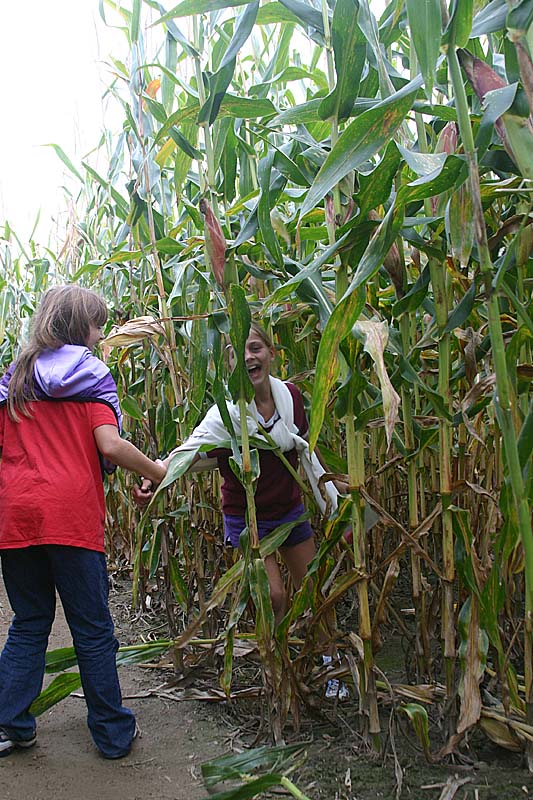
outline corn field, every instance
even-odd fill
[[[41,291],[54,282],[78,281],[103,293],[113,316],[102,350],[117,379],[129,437],[149,455],[167,453],[186,438],[211,404],[228,396],[224,335],[243,350],[251,319],[262,321],[276,341],[278,375],[299,385],[307,402],[310,446],[319,446],[332,475],[345,477],[349,488],[335,517],[322,521],[311,498],[307,504],[317,535],[318,553],[282,624],[276,629],[261,557],[276,550],[288,533],[281,528],[259,546],[251,535],[241,557],[232,561],[222,546],[218,473],[186,476],[187,459],[175,457],[162,489],[140,521],[130,497],[131,478],[119,474],[108,497],[108,544],[111,563],[133,568],[136,600],[143,604],[155,581],[162,595],[170,627],[170,640],[143,647],[152,656],[171,645],[175,662],[185,668],[221,648],[220,687],[230,697],[237,644],[251,641],[260,652],[265,703],[275,741],[282,741],[284,726],[321,701],[315,656],[324,650],[324,634],[337,648],[356,703],[357,722],[366,741],[378,750],[382,739],[381,706],[386,699],[409,717],[428,754],[427,720],[433,706],[441,707],[440,757],[454,753],[475,725],[503,747],[524,752],[533,771],[533,497],[532,306],[533,272],[533,0],[396,0],[383,9],[371,0],[185,0],[169,10],[156,0],[106,1],[100,4],[102,17],[118,12],[129,47],[128,63],[113,61],[107,94],[123,109],[121,132],[105,131],[91,156],[78,165],[59,152],[77,183],[64,245],[57,254],[33,241],[23,245],[6,223],[1,244],[1,355],[4,368],[15,355]],[[380,650],[393,631],[409,644],[408,683],[394,685],[379,668]],[[255,441],[246,441],[236,461],[243,482],[253,495]],[[249,402],[249,382],[239,359],[228,386],[234,402]]]

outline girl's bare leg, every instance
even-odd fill
[[[298,590],[301,586],[309,565],[316,553],[315,540],[311,538],[292,546],[284,546],[280,547],[280,553],[289,571],[296,590]]]
[[[311,538],[293,546],[280,547],[280,553],[290,573],[295,589],[298,590],[301,586],[307,572],[308,567],[315,555],[316,549],[314,539]],[[334,612],[330,609],[323,617],[322,624],[319,633],[319,640],[325,643],[325,654],[329,655],[333,655],[333,649],[330,644],[326,644],[330,638],[329,631],[334,629]]]
[[[275,624],[279,625],[287,610],[287,597],[285,587],[276,558],[276,554],[272,554],[265,557],[264,562],[265,568],[269,579],[271,600],[275,619]]]

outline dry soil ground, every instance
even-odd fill
[[[260,726],[257,700],[239,702],[230,707],[195,702],[175,702],[154,696],[140,696],[162,684],[169,673],[133,665],[119,668],[125,703],[134,710],[143,734],[128,757],[116,762],[105,761],[96,752],[85,723],[84,700],[71,696],[38,719],[38,745],[30,751],[17,752],[0,761],[0,800],[174,800],[202,800],[208,796],[200,777],[200,763],[228,752],[230,741],[238,746],[264,744],[269,732]],[[299,733],[286,736],[289,741],[304,741],[307,758],[291,777],[311,800],[397,800],[397,784],[389,742],[385,756],[373,756],[363,749],[357,732],[356,703],[353,697],[340,709],[324,703],[314,716],[304,715]],[[418,748],[413,732],[406,722],[402,731],[396,730],[395,743],[403,775],[402,800],[521,800],[533,796],[533,783],[519,756],[493,746],[481,736],[472,744],[470,765],[427,764]],[[124,644],[135,642],[146,627],[146,618],[135,620],[129,608],[129,584],[121,583],[110,595],[118,639]],[[70,645],[70,635],[59,605],[50,648]],[[5,640],[11,615],[0,579],[0,648]],[[165,636],[165,623],[153,616],[152,622],[162,627],[160,635]],[[383,729],[388,730],[387,720],[384,714]],[[399,661],[397,652],[393,664]]]
[[[135,743],[130,755],[119,761],[107,761],[99,756],[92,742],[85,720],[86,713],[83,699],[71,696],[38,718],[38,744],[29,751],[17,751],[7,758],[0,759],[0,800],[136,800],[196,800],[206,796],[200,777],[199,765],[206,760],[222,753],[226,748],[217,737],[216,723],[211,723],[209,713],[196,703],[165,702],[155,697],[125,699],[125,704],[132,708],[138,720],[142,735]],[[162,680],[137,666],[120,667],[121,686],[125,697],[141,693]],[[69,631],[59,605],[50,643],[51,648],[71,645]],[[0,580],[0,647],[4,644],[11,617],[11,612]],[[122,640],[119,622],[116,635]]]

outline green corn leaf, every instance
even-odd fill
[[[166,19],[165,23],[168,33],[175,41],[180,43],[185,52],[192,58],[200,58],[200,55],[196,49],[190,43],[181,32],[175,23],[170,19]],[[157,3],[156,6],[162,15],[167,14],[162,4]],[[163,19],[159,19],[155,24],[161,23]],[[167,68],[169,65],[167,62]]]
[[[449,316],[445,327],[443,333],[447,333],[457,328],[463,327],[465,323],[468,319],[474,306],[476,295],[476,285],[474,280],[459,303],[452,311]]]
[[[161,16],[154,24],[166,23],[178,17],[186,17],[208,13],[219,10],[248,4],[256,0],[185,0]]]
[[[531,455],[533,451],[533,398],[530,402],[528,413],[522,425],[518,440],[518,447],[520,462],[522,468],[524,471],[529,464]]]
[[[0,294],[0,342],[3,342],[5,336],[6,328],[15,299],[15,293],[11,287],[2,287]]]
[[[414,311],[420,307],[427,293],[430,281],[430,275],[428,263],[424,268],[420,276],[407,293],[393,305],[393,316],[398,320],[404,313]]]
[[[493,135],[494,126],[496,122],[505,112],[509,110],[515,100],[517,84],[511,84],[506,86],[486,92],[484,99],[484,112],[476,139],[476,145],[481,157],[489,146]]]
[[[221,121],[230,123],[222,152],[218,163],[222,171],[224,180],[222,190],[226,201],[230,203],[234,201],[236,194],[237,166],[238,162],[237,155],[237,139],[233,127],[233,119],[227,118]]]
[[[258,98],[241,97],[226,93],[220,107],[219,116],[229,116],[241,119],[252,119],[262,117],[269,117],[274,115],[276,110],[271,100]]]
[[[242,455],[239,449],[233,448],[233,456],[229,457],[229,465],[233,472],[240,482],[244,484],[248,481],[253,483],[260,477],[260,466],[258,450],[254,449],[250,449],[250,472],[246,474],[244,473]]]
[[[228,116],[243,119],[252,119],[260,117],[270,117],[274,115],[276,110],[272,102],[268,99],[241,97],[226,93],[220,107],[219,116]],[[184,122],[194,120],[199,112],[199,106],[197,102],[191,102],[190,104],[178,110],[169,116],[166,122],[157,133],[157,142],[169,135],[170,129],[174,126],[181,128]]]
[[[189,593],[187,585],[181,572],[180,565],[176,557],[170,553],[168,555],[168,565],[170,581],[176,598],[183,611],[186,612],[189,604]]]
[[[234,564],[218,581],[209,598],[198,615],[189,625],[176,641],[176,645],[183,648],[194,636],[196,632],[203,623],[210,612],[224,603],[228,594],[241,579],[245,566],[245,562],[241,559]]]
[[[296,520],[277,527],[260,541],[260,553],[263,558],[277,551],[278,548],[284,544],[292,529],[311,517],[310,513],[306,512]]]
[[[231,133],[232,136],[233,147],[229,146],[234,150],[234,155],[236,160],[236,146],[235,123],[231,118],[226,117],[217,120],[213,127],[213,146],[214,152],[213,157],[215,166],[218,167],[224,156],[224,152],[226,148],[226,142]]]
[[[339,120],[345,119],[351,114],[354,102],[358,95],[360,80],[366,58],[366,40],[358,24],[358,16],[359,6],[357,0],[337,0],[334,9],[331,32],[337,79],[336,85],[332,92],[322,101],[319,107],[319,115],[321,119],[335,118]]]
[[[357,269],[345,296],[362,286],[379,270],[401,227],[403,220],[402,210],[397,205],[393,205],[379,225],[375,234],[370,241],[360,261]]]
[[[360,9],[359,24],[367,40],[369,46],[367,52],[369,60],[369,64],[374,68],[377,80],[373,83],[378,85],[382,97],[384,98],[392,94],[394,89],[389,72],[390,66],[384,56],[382,45],[379,35],[378,25],[375,17],[370,8],[370,0],[359,0]]]
[[[274,615],[271,602],[269,581],[264,562],[261,558],[252,560],[250,575],[250,592],[256,611],[256,621],[255,628],[258,645],[261,650],[267,649],[270,651],[273,645],[274,623]]]
[[[277,625],[275,634],[277,641],[281,644],[287,642],[291,625],[304,614],[306,610],[313,607],[313,583],[311,578],[305,578],[300,588],[293,597],[288,610],[281,622]]]
[[[324,36],[324,29],[322,13],[309,3],[298,0],[280,0],[281,4],[293,14],[305,27],[310,26]]]
[[[506,27],[511,30],[525,34],[529,29],[533,22],[533,4],[532,0],[519,0],[521,1],[511,7],[507,16],[506,23]]]
[[[154,494],[154,498],[162,489],[170,485],[180,477],[188,470],[197,454],[197,450],[178,451],[174,454],[170,462],[164,479],[158,487]]]
[[[222,344],[218,335],[215,339],[213,349],[213,356],[216,365],[214,381],[212,387],[212,393],[222,418],[223,423],[231,438],[231,446],[235,456],[239,451],[233,424],[227,406],[227,396],[223,376],[223,372],[224,360],[222,354]]]
[[[160,564],[161,552],[161,533],[160,526],[154,522],[153,524],[156,529],[152,535],[143,546],[141,555],[143,566],[147,571],[150,579],[153,579]]]
[[[154,138],[156,143],[164,142],[166,138],[170,135],[170,129],[174,126],[182,128],[184,122],[194,120],[199,110],[198,102],[191,100],[190,104],[185,106],[169,115],[166,121],[159,130]]]
[[[219,69],[209,79],[209,95],[204,105],[200,110],[198,117],[199,124],[206,122],[211,126],[217,116],[227,89],[232,79],[236,64],[237,54],[250,35],[254,25],[259,5],[259,0],[252,0],[239,16],[235,27],[235,31],[222,60]]]
[[[400,356],[399,361],[399,368],[401,376],[409,383],[419,386],[437,413],[444,418],[451,421],[451,415],[443,399],[439,393],[432,389],[423,382],[417,371],[405,357]]]
[[[235,365],[228,382],[228,388],[235,404],[241,398],[245,399],[246,403],[250,403],[254,396],[254,390],[248,374],[245,362],[245,346],[249,333],[251,321],[251,315],[244,290],[240,285],[232,284],[230,288],[230,299],[228,309],[230,317],[230,337],[234,353]]]
[[[190,159],[195,159],[202,162],[204,157],[203,153],[190,143],[186,137],[177,127],[173,126],[169,129],[169,134],[172,139]]]
[[[370,172],[359,176],[359,191],[355,198],[359,204],[361,217],[366,218],[369,211],[385,204],[390,197],[394,181],[401,158],[397,145],[392,141],[387,147],[383,156],[377,167]]]
[[[51,651],[46,651],[45,664],[45,671],[47,674],[51,674],[63,671],[69,669],[77,664],[77,658],[73,647],[57,648]]]
[[[175,86],[174,76],[177,68],[177,42],[176,37],[171,34],[168,30],[165,39],[165,66],[161,81],[161,89],[162,103],[168,115],[172,109],[174,100]]]
[[[146,662],[155,658],[167,651],[172,644],[172,640],[157,640],[147,643],[142,643],[133,645],[121,646],[117,652],[116,661],[117,665],[129,664]],[[78,664],[77,657],[73,646],[46,651],[46,665],[45,670],[47,674],[52,674],[70,669]]]
[[[463,185],[453,193],[447,205],[445,215],[446,231],[450,241],[453,256],[461,266],[466,268],[471,254],[474,242],[474,230],[471,194],[467,186]]]
[[[145,419],[144,414],[138,403],[136,399],[130,395],[126,395],[121,398],[121,405],[123,412],[132,418],[141,421]]]
[[[252,774],[257,769],[271,769],[280,770],[286,764],[290,764],[295,754],[302,751],[304,745],[296,743],[289,745],[281,745],[273,747],[264,746],[248,749],[241,753],[230,753],[205,762],[201,766],[202,778],[207,789],[211,789],[221,782]]]
[[[235,627],[231,626],[226,628],[224,646],[224,662],[222,672],[219,679],[220,685],[228,698],[231,692],[231,683],[233,667],[233,658],[235,631]]]
[[[318,114],[318,109],[322,103],[322,99],[313,99],[303,103],[292,107],[276,115],[269,121],[269,125],[272,129],[276,129],[283,125],[304,125],[316,122]]]
[[[257,210],[257,215],[259,227],[265,244],[276,266],[283,267],[283,257],[277,237],[272,226],[271,218],[270,181],[272,166],[275,155],[274,149],[269,149],[268,153],[259,163],[258,174],[258,178],[261,189]]]
[[[236,628],[247,606],[250,597],[249,578],[249,561],[247,551],[244,563],[244,568],[241,574],[239,585],[233,593],[232,605],[231,607],[224,637],[224,661],[222,673],[219,680],[221,688],[229,698],[231,691],[231,687],[233,663],[234,643]],[[242,540],[244,541],[244,537],[241,533]]]
[[[443,164],[435,171],[416,180],[404,185],[399,189],[395,205],[402,208],[409,203],[422,200],[441,194],[462,184],[466,179],[468,174],[466,162],[461,156],[448,155]]]
[[[339,366],[338,361],[338,348],[341,341],[350,333],[364,306],[365,300],[365,291],[353,291],[344,297],[334,310],[324,330],[320,341],[316,365],[316,378],[313,393],[311,413],[311,423],[309,433],[309,443],[311,450],[315,447],[321,429],[330,392],[337,378]]]
[[[474,571],[473,535],[470,523],[470,511],[454,507],[452,517],[455,540],[455,561],[459,576],[471,593],[476,594],[479,598],[481,587],[476,579]]]
[[[471,37],[477,37],[499,31],[505,27],[508,8],[506,0],[492,0],[488,4],[475,15],[472,26]]]
[[[49,143],[42,146],[53,148],[56,153],[61,160],[67,167],[80,181],[82,183],[84,182],[83,178],[79,171],[75,167],[70,159],[59,145],[53,143]]]
[[[410,29],[410,33],[424,80],[426,96],[430,99],[432,92],[436,65],[439,54],[441,35],[441,7],[440,0],[406,0],[406,6]]]
[[[317,286],[320,282],[319,273],[321,268],[330,261],[331,258],[346,241],[350,233],[348,232],[338,239],[309,264],[298,271],[286,282],[273,291],[271,295],[266,299],[265,306],[266,308],[288,300],[292,292],[297,289],[299,285],[305,282],[316,278],[316,280],[311,288],[314,294]],[[331,302],[325,293],[322,290],[320,300],[326,313],[326,320],[334,309]]]
[[[156,659],[168,651],[174,641],[166,639],[167,640],[159,640],[151,642],[125,646],[119,648],[116,658],[117,666],[122,666],[140,663],[145,663]]]
[[[133,0],[132,12],[130,20],[130,41],[132,44],[137,42],[139,38],[140,28],[140,23],[142,0]]]
[[[411,703],[400,706],[400,710],[408,716],[413,726],[418,739],[421,745],[425,755],[429,758],[430,754],[430,743],[429,734],[428,715],[426,709],[421,705],[417,703]]]
[[[403,121],[414,100],[415,92],[402,90],[397,94],[357,117],[343,132],[326,159],[305,199],[300,212],[300,219],[313,209],[324,196],[348,174],[381,149],[392,137]]]
[[[310,182],[295,162],[281,149],[274,149],[274,157],[273,166],[284,175],[291,180],[298,186],[309,186]]]
[[[165,255],[178,255],[182,253],[184,249],[184,244],[170,237],[166,237],[156,241],[156,246],[159,253]]]
[[[268,774],[245,783],[235,788],[215,793],[209,795],[209,800],[251,800],[251,798],[258,798],[271,788],[282,784],[283,776],[280,774]]]
[[[444,33],[442,40],[442,44],[450,46],[461,47],[466,47],[472,34],[474,0],[452,0],[450,12],[450,20]]]
[[[298,19],[289,9],[284,7],[280,2],[268,2],[261,6],[258,13],[256,21],[257,25],[269,25],[279,23],[298,23]]]
[[[110,182],[99,175],[90,165],[83,161],[82,165],[88,174],[95,179],[96,182],[103,188],[110,193],[111,197],[116,205],[122,219],[126,218],[128,211],[128,203],[111,184]]]
[[[39,716],[50,708],[64,699],[81,686],[81,679],[79,673],[76,672],[72,673],[65,673],[54,678],[47,688],[43,690],[30,707],[29,712],[35,716]]]
[[[409,167],[419,176],[425,176],[438,171],[442,168],[447,157],[447,153],[421,153],[410,150],[399,145],[397,145],[399,151],[404,158]]]
[[[200,278],[198,282],[198,289],[195,301],[194,312],[197,317],[192,324],[189,361],[190,387],[188,393],[188,400],[189,408],[187,416],[187,428],[190,433],[200,418],[207,384],[208,358],[207,327],[207,320],[200,318],[208,309],[210,295],[209,286],[206,280]]]
[[[533,150],[533,135],[529,118],[522,117],[508,112],[503,115],[504,124],[514,157],[523,177],[533,181],[533,163],[531,157]]]

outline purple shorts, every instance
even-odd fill
[[[299,504],[286,514],[279,518],[266,520],[258,520],[258,531],[260,540],[279,526],[286,523],[296,521],[305,511],[303,504]],[[230,515],[224,514],[224,537],[225,543],[235,547],[239,547],[239,537],[245,527],[245,520],[243,516]],[[309,520],[305,521],[295,526],[286,539],[283,546],[294,546],[313,537],[313,532]]]

